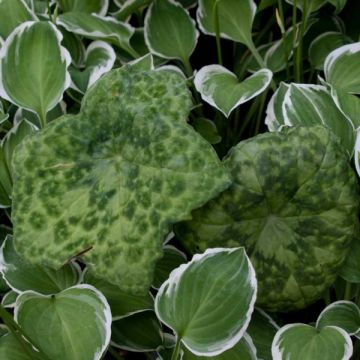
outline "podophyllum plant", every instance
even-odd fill
[[[0,0],[0,190],[1,222],[0,251],[1,291],[0,360],[88,360],[137,358],[183,360],[210,358],[218,360],[343,360],[360,357],[360,274],[359,207],[360,139],[357,135],[360,120],[360,51],[358,18],[360,3],[341,0],[87,0]]]

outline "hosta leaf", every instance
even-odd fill
[[[74,88],[84,94],[88,88],[94,83],[103,75],[111,70],[115,62],[116,58],[116,54],[112,47],[108,44],[102,41],[96,41],[91,43],[87,49],[85,56],[85,69],[81,70],[74,68],[70,69],[70,72]]]
[[[204,67],[196,74],[194,82],[197,90],[205,101],[222,112],[227,118],[233,110],[243,103],[247,102],[261,93],[268,87],[272,79],[272,72],[267,69],[260,70],[241,82],[238,80],[237,76],[222,66],[218,65],[209,65]]]
[[[113,322],[112,327],[112,338],[111,336],[112,345],[122,349],[137,352],[142,352],[155,351],[163,345],[163,335],[160,323],[153,311],[147,311],[135,314]]]
[[[60,270],[55,270],[40,266],[35,266],[28,263],[17,254],[14,248],[13,239],[11,235],[8,235],[1,247],[0,252],[0,270],[4,278],[11,288],[19,293],[28,290],[33,290],[45,294],[50,294],[57,293],[62,290],[77,284],[80,280],[80,270],[77,265],[70,264],[64,265]]]
[[[113,320],[117,320],[121,318],[126,317],[133,314],[145,311],[154,309],[154,299],[150,293],[143,295],[134,295],[124,292],[117,286],[108,282],[105,280],[97,277],[89,271],[87,270],[84,275],[84,283],[89,284],[97,288],[106,298],[110,306],[112,314]]]
[[[192,124],[195,130],[203,136],[209,143],[214,144],[220,143],[222,138],[218,132],[217,128],[214,122],[206,118],[198,118],[194,119]]]
[[[69,52],[71,56],[73,65],[79,67],[83,66],[83,64],[85,57],[86,50],[84,45],[80,37],[80,36],[77,35],[67,31],[65,29],[61,29],[62,31],[63,37],[62,44]]]
[[[0,3],[0,36],[5,40],[16,27],[24,22],[37,19],[36,16],[27,5],[24,0],[2,0]]]
[[[331,304],[324,309],[319,316],[316,323],[316,327],[320,330],[327,326],[336,326],[343,329],[350,335],[354,335],[360,331],[360,310],[358,306],[354,303],[349,301],[338,301]]]
[[[66,49],[62,47],[60,43],[62,38],[60,31],[50,22],[25,22],[16,28],[7,39],[4,46],[0,49],[0,96],[12,102],[20,107],[25,108],[38,114],[41,119],[45,122],[46,113],[54,107],[62,98],[63,93],[70,84],[70,78],[67,69],[71,61],[70,55]]]
[[[252,0],[243,0],[239,2],[238,0],[224,0],[220,1],[216,0],[199,0],[199,5],[197,13],[197,18],[201,31],[206,34],[215,35],[214,6],[217,1],[220,32],[222,38],[228,39],[248,45],[252,43],[252,26],[256,11],[256,3]]]
[[[1,305],[6,308],[13,308],[15,305],[16,300],[19,294],[13,290],[8,291],[3,297],[1,301]]]
[[[342,90],[331,88],[331,94],[333,99],[335,103],[339,109],[348,119],[353,125],[355,129],[360,128],[360,98],[355,95],[350,94]]]
[[[40,133],[26,140],[19,146],[13,161],[15,176],[12,218],[14,226],[15,246],[20,255],[32,263],[58,268],[73,256],[82,253],[96,275],[119,285],[123,291],[146,292],[152,281],[152,271],[156,261],[161,257],[163,239],[170,231],[171,224],[189,218],[191,210],[201,205],[229,186],[228,176],[211,146],[185,122],[191,106],[191,96],[186,86],[186,82],[180,75],[164,71],[137,72],[129,66],[124,68],[112,71],[99,80],[87,93],[84,99],[81,113],[76,116],[66,116],[51,123]]]
[[[278,360],[308,360],[321,359],[344,360],[350,360],[353,349],[351,338],[345,331],[338,327],[328,326],[319,331],[313,327],[305,324],[291,324],[283,327],[279,330],[274,339],[272,350],[273,359]]]
[[[338,13],[341,12],[341,11],[345,6],[347,2],[347,0],[328,0],[328,2],[332,4],[336,9],[337,14]]]
[[[360,67],[358,66],[360,61],[360,42],[356,43],[345,45],[331,52],[326,58],[324,66],[325,76],[328,83],[338,90],[338,88],[350,93],[360,94]]]
[[[109,4],[109,0],[56,0],[63,12],[71,12],[71,11],[91,14],[94,13],[105,16],[107,12]]]
[[[318,10],[323,6],[326,4],[327,0],[297,0],[296,2],[297,6],[300,10],[304,12],[305,11],[308,13],[314,12]],[[295,1],[293,0],[286,0],[286,2],[292,5],[295,5]]]
[[[305,307],[322,296],[327,287],[334,282],[338,272],[347,255],[351,242],[358,234],[358,187],[356,177],[351,167],[346,153],[331,133],[323,127],[296,127],[277,132],[264,134],[240,143],[232,149],[224,163],[232,174],[233,184],[230,188],[198,210],[192,211],[193,219],[176,225],[175,229],[178,237],[189,250],[193,252],[216,246],[244,246],[249,254],[257,275],[259,290],[257,305],[273,311],[283,311]]]
[[[172,328],[183,344],[194,354],[200,356],[215,356],[233,347],[243,336],[250,320],[256,298],[256,280],[253,268],[243,248],[227,249],[216,248],[218,249],[209,249],[201,255],[195,255],[189,263],[181,265],[171,273],[169,278],[161,287],[155,299],[155,308],[158,318],[169,327]]]
[[[63,291],[59,294],[48,296],[42,295],[32,291],[26,291],[18,297],[15,308],[15,319],[26,334],[31,334],[31,338],[51,360],[100,360],[110,341],[111,327],[111,312],[104,296],[94,288],[88,285],[79,285]]]
[[[147,45],[153,54],[170,59],[179,59],[186,63],[194,50],[197,42],[197,38],[198,34],[194,22],[186,10],[179,4],[172,0],[155,0],[148,10],[145,20],[145,37]]]
[[[3,360],[42,360],[37,353],[37,352],[30,347],[31,346],[27,347],[27,351],[24,349],[23,344],[19,342],[19,341],[11,332],[0,337],[0,359]]]

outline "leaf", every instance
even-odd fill
[[[218,248],[206,250],[202,255],[195,255],[189,263],[181,265],[171,273],[169,279],[161,286],[155,300],[155,310],[158,318],[175,332],[181,342],[194,354],[198,356],[215,356],[233,347],[243,336],[250,320],[256,298],[257,285],[254,270],[243,248],[227,249]]]
[[[62,44],[69,52],[71,56],[73,65],[79,67],[83,66],[86,50],[84,45],[82,41],[81,40],[80,36],[77,35],[67,31],[65,29],[61,28],[63,36]]]
[[[249,255],[257,275],[259,292],[257,299],[257,305],[271,311],[286,311],[304,308],[323,296],[324,291],[334,282],[351,246],[352,240],[358,236],[358,186],[356,176],[350,165],[346,152],[327,129],[321,126],[309,128],[305,127],[285,128],[280,132],[266,133],[240,143],[231,150],[224,163],[232,175],[233,185],[201,208],[192,212],[192,220],[177,224],[174,229],[179,240],[192,253],[216,246],[244,246]]]
[[[304,360],[321,359],[344,360],[349,360],[352,354],[353,348],[352,342],[350,337],[345,331],[340,328],[332,326],[327,326],[319,331],[313,327],[305,324],[290,324],[281,328],[275,336],[272,348],[273,360]]]
[[[38,114],[40,118],[44,121],[47,112],[53,108],[62,99],[63,93],[70,85],[70,76],[67,69],[70,64],[71,60],[70,56],[67,50],[61,46],[62,35],[52,23],[40,21],[42,22],[26,22],[17,27],[7,39],[0,51],[0,96],[18,106],[29,110]],[[21,82],[21,86],[17,85]]]
[[[71,11],[77,12],[91,14],[95,13],[100,15],[105,16],[107,12],[109,4],[109,0],[56,0],[63,12],[73,12]]]
[[[214,122],[206,118],[195,118],[192,124],[195,130],[203,136],[209,143],[214,144],[220,143],[222,138],[219,134],[216,126]]]
[[[29,347],[28,348],[29,353],[26,352],[22,345],[19,341],[11,332],[0,337],[0,356],[1,360],[41,360],[38,355],[36,351]]]
[[[183,78],[177,74],[164,71],[139,72],[129,66],[110,72],[98,81],[87,93],[82,102],[82,110],[79,115],[69,115],[52,122],[40,133],[20,144],[13,160],[13,167],[15,174],[12,217],[14,226],[15,246],[19,254],[32,263],[57,268],[78,254],[82,254],[95,275],[119,286],[121,290],[133,293],[146,293],[151,284],[155,264],[162,254],[162,243],[173,223],[189,218],[191,210],[200,206],[230,185],[229,179],[213,148],[185,122],[191,106],[191,95]]]
[[[272,79],[272,74],[270,70],[266,69],[260,70],[240,83],[237,76],[222,66],[220,65],[209,65],[204,67],[196,74],[194,82],[196,89],[201,95],[202,99],[223,113],[227,117],[229,117],[231,112],[240,105],[252,99],[264,91],[269,85]]]
[[[0,250],[0,270],[4,278],[10,287],[18,293],[28,290],[33,290],[45,294],[53,294],[70,287],[79,283],[80,279],[80,270],[77,265],[73,264],[64,265],[61,269],[55,270],[44,267],[31,265],[22,259],[15,251],[12,236],[8,234]],[[32,220],[36,222],[36,218]]]
[[[219,21],[220,35],[223,38],[228,39],[245,44],[246,45],[252,44],[252,28],[253,22],[256,12],[256,3],[252,0],[243,0],[240,2],[237,0],[224,0],[220,1],[214,0],[199,0],[199,5],[197,13],[197,18],[199,26],[202,32],[209,35],[216,35],[214,17],[214,6],[217,1]]]
[[[31,338],[51,360],[100,360],[106,350],[110,340],[111,330],[111,312],[104,296],[94,288],[88,285],[78,285],[67,289],[58,294],[49,296],[42,295],[33,291],[26,291],[18,297],[15,308],[15,319],[26,334],[31,334]]]
[[[12,290],[11,290],[5,294],[2,298],[1,303],[2,306],[6,308],[13,308],[15,305],[16,300],[18,296],[18,293]],[[1,333],[0,335],[1,337]]]
[[[106,73],[110,71],[114,65],[116,58],[116,54],[112,47],[108,44],[102,41],[93,41],[88,47],[85,56],[85,67],[82,71],[75,68],[70,69],[70,72],[73,83],[73,87],[80,92],[83,93],[102,76]]]
[[[147,46],[153,54],[169,59],[180,59],[182,62],[187,63],[196,46],[198,34],[194,22],[187,11],[178,3],[172,0],[155,0],[151,5],[147,12],[145,19],[145,38]]]
[[[63,26],[66,30],[75,34],[83,36],[90,39],[107,41],[117,46],[130,54],[134,54],[134,51],[129,43],[131,37],[134,33],[134,28],[128,24],[118,21],[111,17],[105,17],[94,14],[90,14],[75,12],[68,12],[58,16],[56,21],[58,25]]]
[[[328,0],[297,0],[297,6],[302,12],[306,11],[307,14],[309,14],[318,10],[323,6],[324,6],[327,1]],[[286,2],[292,5],[296,4],[295,3],[294,0],[286,0]]]
[[[122,349],[134,352],[145,352],[158,350],[163,345],[163,336],[161,326],[158,319],[153,311],[147,311],[131,315],[120,320],[114,321],[112,325],[112,345]]]
[[[36,16],[27,5],[24,0],[2,0],[0,3],[0,37],[6,39],[17,26],[27,21],[37,20]]]
[[[326,58],[324,66],[326,81],[336,89],[340,89],[349,93],[360,94],[360,68],[358,65],[360,61],[360,42],[356,43],[345,45],[331,52]]]
[[[328,306],[322,311],[317,320],[316,327],[319,331],[327,326],[335,326],[340,328],[346,331],[350,335],[354,335],[360,331],[360,310],[358,306],[354,303],[349,301],[336,301]]]
[[[106,298],[109,304],[111,309],[112,315],[114,321],[128,316],[137,313],[154,309],[154,301],[152,296],[150,292],[144,295],[134,295],[124,292],[117,286],[108,282],[105,280],[97,277],[90,271],[86,270],[84,274],[84,283],[89,284],[93,286],[99,290]]]
[[[342,11],[345,6],[347,2],[347,0],[328,0],[328,2],[332,4],[336,9],[336,13],[338,13]]]
[[[351,283],[360,283],[360,244],[359,237],[356,237],[353,241],[351,246],[351,250],[348,255],[342,267],[340,272],[340,276],[347,281]],[[355,165],[358,162],[357,157],[355,157]]]

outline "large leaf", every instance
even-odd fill
[[[243,336],[249,323],[256,298],[257,285],[254,270],[243,248],[227,249],[218,248],[210,249],[200,255],[195,255],[189,263],[181,265],[171,273],[169,279],[161,286],[155,300],[155,310],[159,319],[174,330],[178,338],[193,354],[200,356],[215,356],[233,347]]]
[[[323,293],[334,281],[347,255],[351,242],[358,234],[358,224],[357,213],[359,205],[357,180],[346,153],[331,133],[323,127],[296,127],[285,129],[281,132],[264,134],[240,143],[233,148],[224,162],[232,175],[233,184],[230,188],[198,210],[193,211],[193,220],[176,225],[175,229],[178,236],[189,250],[193,252],[211,247],[240,245],[245,247],[255,268],[259,286],[258,305],[273,311],[283,311],[305,307],[321,297]]]
[[[191,106],[191,95],[182,76],[172,72],[160,71],[137,72],[131,66],[112,71],[99,80],[87,93],[84,99],[81,113],[76,116],[66,116],[51,123],[40,133],[24,141],[18,148],[13,160],[14,178],[14,203],[12,215],[16,250],[30,262],[58,268],[75,255],[82,253],[96,275],[119,285],[123,291],[146,292],[152,281],[152,271],[156,261],[161,257],[163,239],[170,231],[171,224],[189,218],[191,210],[202,205],[230,185],[229,177],[211,146],[185,122]]]
[[[62,98],[63,93],[70,84],[70,76],[67,69],[71,62],[70,56],[67,50],[60,45],[62,36],[59,30],[50,22],[25,22],[16,28],[8,38],[0,51],[0,96],[12,102],[20,107],[25,108],[38,114],[44,126],[46,117],[46,113],[54,107]]]
[[[110,341],[111,329],[111,314],[110,309],[103,295],[93,287],[86,285],[79,285],[50,296],[45,296],[32,291],[26,291],[18,297],[15,308],[15,318],[20,326],[51,360],[100,360]]]
[[[148,10],[145,20],[145,37],[147,45],[153,54],[170,59],[179,59],[186,63],[195,48],[198,34],[194,22],[186,10],[179,4],[170,0],[155,0]]]
[[[73,11],[78,12],[87,13],[89,14],[96,13],[100,15],[105,16],[107,12],[109,4],[109,0],[56,0],[63,12],[69,12]]]

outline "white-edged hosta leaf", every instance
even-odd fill
[[[105,16],[107,12],[109,4],[109,0],[56,0],[63,12],[71,12],[71,11],[91,14],[94,13],[98,14],[102,16]]]
[[[348,254],[339,274],[342,278],[351,283],[355,283],[360,284],[360,242],[358,237],[355,237],[352,243],[351,250]],[[358,161],[358,151],[355,147],[355,154],[354,158],[357,171],[360,177]]]
[[[75,34],[68,31],[61,27],[61,31],[63,35],[62,45],[68,50],[71,56],[72,62],[73,65],[79,67],[83,66],[86,50],[85,46],[80,36]]]
[[[243,248],[237,248],[229,249],[217,248],[207,250],[202,254],[194,255],[191,261],[180,266],[171,273],[169,279],[161,286],[155,300],[155,310],[159,319],[174,331],[184,345],[193,353],[200,356],[215,356],[233,347],[243,336],[250,321],[256,298],[257,285],[254,270]]]
[[[94,14],[90,14],[75,12],[68,12],[70,13],[65,13],[58,16],[56,21],[58,25],[63,26],[66,30],[93,40],[105,40],[121,48],[130,54],[133,54],[133,50],[129,44],[130,39],[134,32],[134,28],[128,24],[118,21],[111,17],[105,17]]]
[[[198,33],[196,29],[195,23],[191,18],[188,12],[178,3],[173,0],[155,0],[151,5],[147,12],[145,19],[145,38],[147,46],[153,54],[169,59],[179,59],[184,62],[188,62],[188,60],[195,48],[197,41]]]
[[[328,326],[318,330],[310,325],[302,324],[291,324],[283,327],[277,332],[272,345],[272,352],[273,360],[313,360],[317,359],[346,360],[350,360],[353,350],[353,345],[350,337],[343,329],[333,326]]]
[[[98,289],[106,298],[110,306],[112,314],[113,320],[117,320],[128,316],[137,313],[154,309],[154,300],[150,292],[144,295],[134,295],[127,293],[123,291],[117,286],[95,276],[92,272],[87,269],[84,274],[83,282],[91,285]]]
[[[340,47],[330,53],[326,58],[324,66],[326,81],[336,89],[341,89],[349,93],[360,94],[360,42],[357,42]]]
[[[185,79],[187,79],[187,77],[184,73],[178,66],[172,65],[163,65],[157,68],[156,67],[156,71],[166,71],[173,72],[181,76]]]
[[[259,309],[255,308],[255,309],[252,315],[250,323],[247,329],[247,333],[250,335],[253,342],[257,350],[257,357],[262,360],[272,360],[271,349],[273,339],[276,333],[279,329],[279,327],[270,316],[263,311]]]
[[[323,85],[301,84],[292,83],[286,92],[282,106],[282,109],[285,125],[291,126],[296,125],[308,126],[315,125],[322,125],[327,127],[332,130],[334,134],[338,137],[342,144],[347,150],[350,156],[352,156],[354,148],[356,135],[354,126],[349,120],[338,108],[334,102],[329,91]]]
[[[184,346],[183,351],[181,358],[181,360],[194,360],[198,359],[207,360],[258,360],[257,355],[257,350],[255,347],[251,337],[246,333],[244,335],[236,345],[222,353],[213,357],[197,356],[193,354]]]
[[[3,297],[1,301],[1,305],[6,308],[13,308],[15,305],[16,300],[19,294],[13,290],[8,291]]]
[[[216,126],[214,122],[206,118],[201,117],[199,118],[195,118],[192,123],[192,125],[196,131],[202,135],[209,143],[214,144],[220,143],[222,138],[220,135]]]
[[[3,360],[43,360],[38,354],[35,350],[33,350],[31,346],[27,346],[25,351],[24,343],[20,343],[18,339],[10,332],[6,334],[1,336],[0,337],[0,359]]]
[[[36,16],[28,6],[24,0],[2,0],[0,3],[0,37],[6,39],[15,28],[21,24],[27,21],[36,20],[37,18]]]
[[[323,6],[326,4],[327,0],[297,0],[296,2],[297,6],[300,10],[309,14],[309,13],[314,12],[318,10]],[[292,5],[294,5],[296,1],[292,0],[286,0],[286,2]]]
[[[201,95],[202,99],[222,112],[227,118],[232,111],[240,105],[252,99],[264,91],[269,85],[272,79],[272,72],[267,69],[260,70],[255,73],[241,82],[240,83],[236,75],[220,65],[209,65],[204,67],[196,74],[194,82],[196,89]]]
[[[13,159],[14,183],[12,216],[16,251],[30,262],[57,268],[74,256],[81,255],[96,275],[116,284],[124,291],[146,293],[151,285],[155,263],[162,256],[162,243],[174,223],[189,218],[192,210],[208,201],[230,185],[229,177],[213,148],[185,121],[192,106],[191,96],[185,80],[177,73],[162,71],[136,71],[131,65],[113,70],[97,81],[87,92],[82,102],[82,109],[78,115],[67,115],[51,123],[42,131],[27,139],[18,147]]]
[[[151,53],[149,53],[128,63],[132,68],[141,71],[147,71],[154,70],[155,68],[154,63],[154,59]]]
[[[29,21],[22,24],[15,29],[7,39],[0,51],[0,97],[10,101],[18,106],[29,110],[38,114],[40,118],[45,119],[46,113],[53,108],[62,99],[63,93],[70,85],[70,76],[67,69],[71,62],[71,57],[67,50],[61,46],[62,34],[51,22],[33,22]]]
[[[51,360],[100,360],[105,352],[110,341],[111,331],[111,313],[110,308],[104,296],[92,286],[86,285],[77,285],[54,295],[47,296],[31,291],[24,292],[17,299],[15,307],[15,319],[21,327]]]
[[[163,249],[164,255],[156,264],[154,275],[154,278],[152,286],[157,289],[167,280],[171,271],[187,261],[186,255],[173,246],[169,245],[165,245]]]
[[[323,33],[314,39],[311,44],[309,48],[309,58],[310,62],[315,69],[320,70],[324,70],[324,63],[327,56],[334,50],[342,46],[350,43],[352,40],[342,33],[338,32],[331,31]]]
[[[112,331],[111,342],[113,346],[126,350],[136,352],[145,352],[158,350],[163,344],[163,334],[160,322],[158,320],[154,311],[146,311],[144,312],[134,314],[119,320],[113,321],[112,326]]]
[[[215,35],[214,8],[215,3],[217,2],[219,20],[220,34],[222,38],[228,39],[248,45],[252,43],[252,28],[253,22],[256,12],[256,3],[252,0],[224,0],[220,1],[216,0],[199,0],[199,5],[197,13],[197,18],[201,31],[206,34]]]
[[[354,335],[360,331],[360,310],[358,306],[354,303],[349,301],[340,300],[342,301],[337,301],[327,306],[320,314],[317,320],[316,324],[316,328],[320,330],[327,326],[336,326],[343,329],[350,335]]]
[[[5,280],[10,287],[17,292],[22,292],[28,290],[33,290],[45,294],[51,294],[56,293],[79,283],[80,279],[80,270],[78,266],[72,263],[64,265],[63,267],[57,270],[52,269],[42,266],[33,265],[28,263],[17,254],[14,248],[13,239],[11,235],[8,235],[2,245],[0,251],[0,270]]]
[[[70,72],[72,80],[72,86],[81,93],[85,93],[88,88],[103,75],[111,70],[115,62],[116,58],[116,54],[111,45],[103,41],[93,41],[88,47],[86,51],[85,58],[85,68],[81,70],[75,68],[71,68]]]

